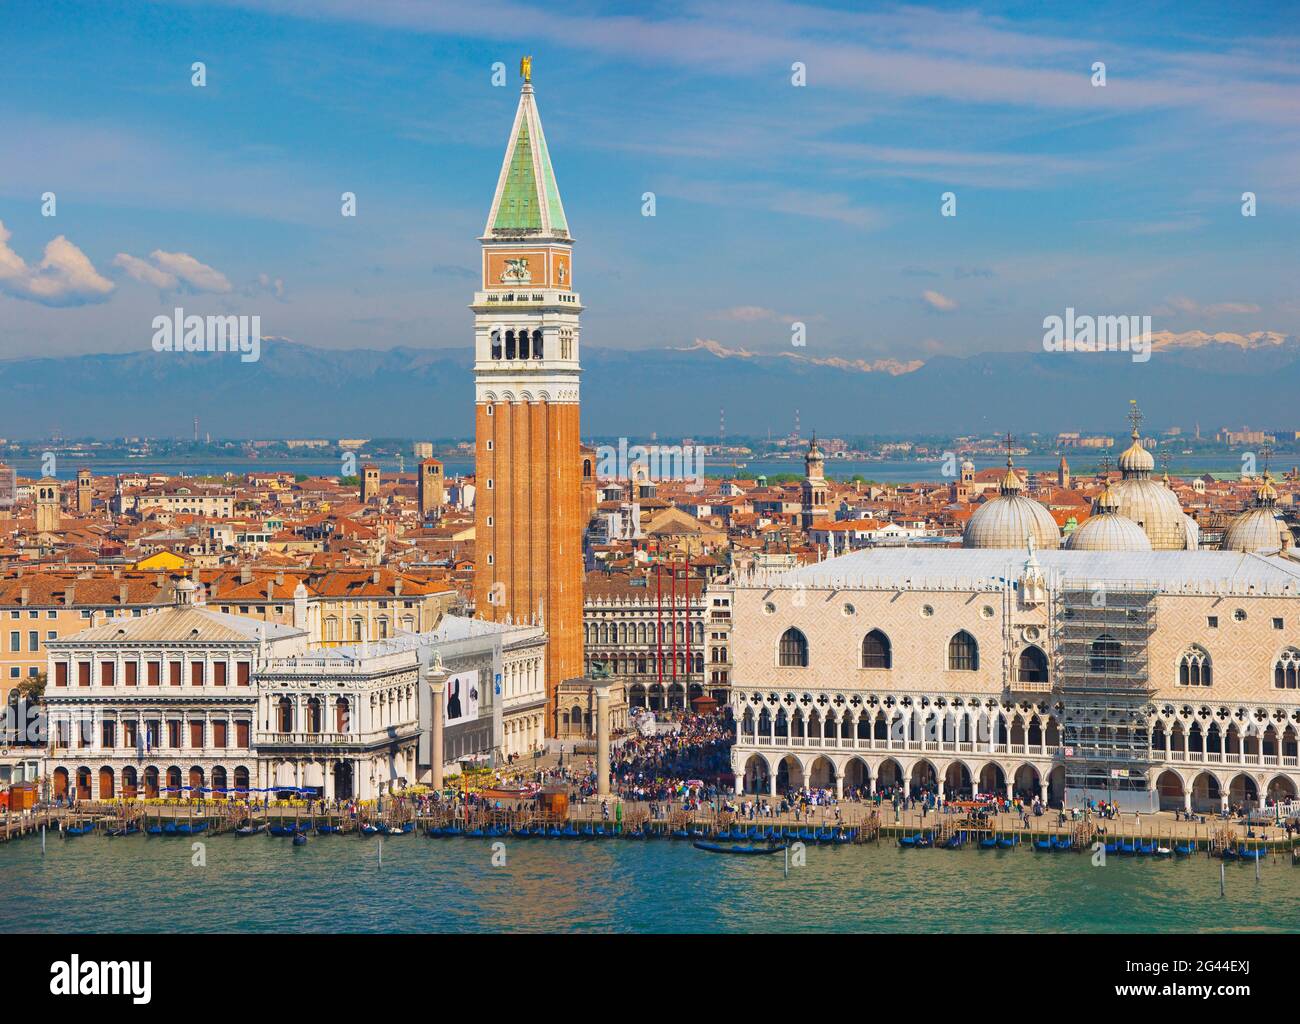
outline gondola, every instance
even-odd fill
[[[853,841],[853,837],[849,830],[845,829],[836,829],[833,841],[837,844],[848,844]]]
[[[1237,859],[1237,851],[1227,848],[1225,848],[1221,853],[1221,858],[1226,861],[1229,860],[1233,860]]]
[[[1068,850],[1073,848],[1073,842],[1070,838],[1057,837],[1052,840],[1053,849],[1058,850]]]
[[[204,820],[199,822],[185,822],[178,824],[176,830],[178,834],[187,835],[196,834],[206,831],[208,827],[208,823]]]
[[[360,825],[359,831],[362,836],[369,837],[379,834],[380,830],[378,826],[368,823]]]
[[[692,845],[696,848],[707,852],[737,855],[765,855],[778,853],[786,849],[784,845],[757,846],[746,844],[738,845],[734,844],[726,845],[720,843],[704,841],[695,841]]]
[[[979,840],[979,846],[983,849],[989,849],[996,848],[998,844],[998,840],[994,837],[984,837]]]
[[[162,834],[167,835],[175,835],[179,834],[178,824],[174,821],[169,821],[162,826]]]
[[[1001,849],[1009,849],[1019,844],[1019,840],[1018,837],[1003,837],[998,840],[998,847]]]
[[[295,846],[302,846],[306,845],[308,838],[305,832],[295,832],[293,836],[292,843]]]
[[[546,828],[545,834],[547,838],[558,838],[563,836],[563,830],[557,825],[552,825]]]
[[[1035,850],[1049,852],[1052,850],[1053,846],[1052,842],[1047,839],[1040,839],[1033,842]]]
[[[515,838],[524,839],[531,838],[532,834],[525,826],[520,826],[513,829],[511,833]]]
[[[80,825],[70,825],[64,827],[63,834],[67,837],[76,837],[89,834],[95,830],[95,825],[92,823],[87,823]]]
[[[915,848],[917,836],[900,836],[898,839],[898,845],[902,848]]]
[[[1136,850],[1138,855],[1147,856],[1153,855],[1155,851],[1155,847],[1154,843],[1148,842],[1141,842],[1137,844]]]
[[[154,836],[163,834],[163,827],[159,824],[155,824],[146,826],[145,831],[146,835]]]
[[[728,829],[722,829],[717,832],[714,837],[714,840],[718,842],[730,842],[733,838],[732,832]]]
[[[339,832],[339,827],[331,824],[323,823],[318,823],[315,827],[317,834],[331,834]]]
[[[400,825],[382,824],[378,828],[383,835],[394,836],[398,836],[407,834],[413,831],[414,823],[408,822]]]
[[[797,837],[800,841],[806,843],[816,843],[816,835],[811,829],[802,829],[797,832]]]
[[[1123,855],[1133,855],[1136,851],[1135,843],[1129,842],[1121,842],[1119,848],[1119,853]]]
[[[1164,846],[1156,846],[1154,850],[1154,855],[1158,857],[1167,857],[1172,855],[1173,851],[1171,848]]]
[[[963,845],[964,841],[963,837],[958,834],[954,834],[944,841],[943,847],[947,849],[958,849]]]
[[[833,841],[833,837],[831,829],[827,827],[818,830],[816,834],[816,841],[820,844],[828,844]]]
[[[110,837],[122,837],[140,833],[140,827],[134,822],[130,822],[125,825],[108,830],[105,834]]]
[[[933,835],[926,833],[920,833],[915,836],[915,848],[928,848],[934,845]]]
[[[561,831],[562,837],[570,839],[577,838],[580,836],[580,831],[570,823],[566,823],[565,827]]]
[[[1238,860],[1258,860],[1263,859],[1266,855],[1267,851],[1262,848],[1257,848],[1253,849],[1243,849],[1238,851]]]
[[[1193,853],[1193,849],[1191,845],[1185,844],[1180,844],[1175,846],[1173,851],[1176,856],[1188,856]]]
[[[1118,841],[1109,841],[1105,843],[1104,848],[1106,854],[1111,855],[1118,854],[1120,845]]]
[[[269,835],[276,837],[286,837],[294,834],[294,829],[290,826],[280,824],[269,826]]]
[[[239,826],[235,831],[236,837],[243,837],[255,835],[265,832],[268,827],[266,823],[260,823],[258,824],[250,823]]]
[[[688,831],[683,829],[679,829],[671,832],[671,838],[675,840],[681,840],[690,838]]]

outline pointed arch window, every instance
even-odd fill
[[[1279,657],[1275,664],[1274,679],[1275,689],[1296,689],[1300,687],[1300,650],[1293,648],[1287,648]]]
[[[863,638],[861,650],[861,667],[867,669],[890,669],[892,665],[892,646],[888,636],[878,629],[874,629]]]
[[[957,633],[950,639],[948,647],[948,669],[959,671],[977,671],[979,666],[979,658],[978,645],[974,637],[963,629]]]
[[[1182,655],[1179,662],[1179,685],[1186,686],[1210,686],[1212,682],[1212,668],[1210,656],[1205,650],[1197,645],[1191,645]]]
[[[1048,662],[1045,654],[1039,647],[1031,645],[1023,650],[1019,656],[1017,664],[1017,675],[1020,682],[1047,682],[1049,678]]]
[[[778,664],[782,667],[807,667],[809,663],[808,644],[805,635],[795,627],[791,627],[780,637],[778,656]]]

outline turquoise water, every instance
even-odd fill
[[[705,853],[679,842],[528,840],[505,842],[506,867],[493,867],[490,841],[409,836],[383,841],[374,838],[316,837],[297,849],[286,838],[213,836],[203,846],[207,866],[194,866],[190,840],[169,838],[51,838],[42,858],[40,840],[30,838],[0,846],[0,931],[57,932],[473,932],[1038,932],[1300,931],[1300,870],[1281,860],[1263,863],[1258,884],[1252,865],[1227,864],[1227,898],[1219,896],[1219,863],[1202,856],[1179,862],[1110,857],[1105,867],[1092,867],[1090,855],[978,850],[902,850],[888,843],[857,847],[808,847],[806,864],[783,875],[782,856],[744,858]]]

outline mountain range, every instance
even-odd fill
[[[722,408],[729,436],[783,434],[791,430],[797,409],[802,428],[826,435],[898,435],[1077,430],[1117,435],[1125,432],[1129,398],[1138,400],[1152,429],[1172,426],[1286,428],[1300,418],[1292,411],[1300,382],[1300,337],[1269,332],[1213,334],[1198,332],[1154,334],[1152,359],[1138,364],[1125,353],[999,352],[908,361],[847,359],[795,350],[774,354],[735,349],[704,339],[676,348],[618,349],[583,346],[583,435],[715,439]],[[236,354],[144,352],[0,360],[0,435],[11,438],[135,436],[189,437],[194,416],[213,437],[452,437],[472,434],[472,354],[468,348],[325,349],[286,339],[265,339],[259,363],[242,363]]]

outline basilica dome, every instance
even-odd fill
[[[1225,532],[1220,546],[1222,550],[1247,552],[1260,551],[1273,551],[1290,548],[1293,544],[1292,532],[1277,515],[1275,508],[1277,495],[1267,471],[1256,493],[1254,506],[1235,517]]]
[[[1122,479],[1112,487],[1117,503],[1116,512],[1143,528],[1153,550],[1195,550],[1197,546],[1197,531],[1188,529],[1188,520],[1173,490],[1151,477],[1155,460],[1142,444],[1135,424],[1132,434],[1132,445],[1118,458]]]
[[[1094,515],[1071,534],[1066,545],[1069,550],[1108,551],[1148,551],[1152,549],[1151,541],[1141,526],[1118,512],[1118,497],[1112,487],[1108,485],[1094,503]]]
[[[1021,493],[1021,483],[1008,457],[1008,470],[1001,483],[999,496],[987,502],[972,515],[964,530],[962,546],[966,548],[1023,548],[1030,538],[1037,549],[1055,549],[1060,547],[1060,530],[1050,513],[1039,503]]]

